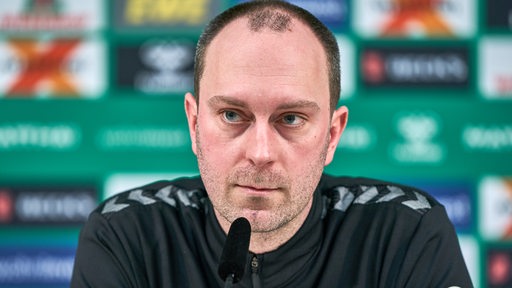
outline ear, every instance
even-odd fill
[[[193,152],[197,155],[196,139],[198,110],[197,102],[195,97],[190,93],[186,93],[184,102],[185,110],[187,118],[189,131],[192,144],[192,148]]]
[[[346,126],[348,118],[348,109],[346,106],[342,106],[335,110],[331,120],[331,124],[329,132],[329,140],[327,153],[325,163],[325,167],[332,162],[335,152],[341,136]]]

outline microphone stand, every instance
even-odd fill
[[[240,217],[233,221],[228,232],[220,260],[218,271],[218,273],[221,279],[225,280],[224,288],[230,288],[241,279],[245,271],[246,261],[250,241],[251,227],[249,222],[246,218]]]
[[[224,288],[231,288],[233,285],[234,276],[236,276],[232,273],[230,274],[226,277]]]

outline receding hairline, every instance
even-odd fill
[[[208,62],[207,60],[210,49],[215,43],[223,40],[220,36],[234,25],[240,24],[245,26],[250,33],[264,33],[268,32],[283,33],[295,33],[298,27],[297,24],[302,25],[299,29],[304,29],[314,39],[320,48],[325,61],[325,72],[329,73],[328,51],[319,38],[307,22],[294,14],[293,13],[278,6],[278,8],[268,7],[264,7],[259,10],[249,11],[247,13],[238,15],[223,25],[222,29],[219,29],[204,48],[204,51],[202,57],[203,66],[201,72],[201,79],[203,75]],[[277,29],[270,28],[259,23],[255,23],[255,21],[252,17],[260,13],[264,13],[267,11],[274,13],[280,13],[279,17],[287,16],[286,24],[277,27]],[[195,95],[197,98],[199,95]]]
[[[254,23],[249,14],[245,14],[231,20],[218,31],[205,48],[203,58],[205,65],[208,52],[215,42],[225,41],[222,34],[228,30],[233,28],[233,26],[238,25],[246,28],[245,30],[252,34],[256,34],[272,32],[277,34],[282,33],[306,33],[315,41],[315,45],[320,48],[320,51],[325,59],[327,60],[328,53],[322,42],[307,23],[298,17],[293,17],[291,14],[287,13],[287,16],[291,16],[285,25],[279,27],[279,30],[266,27],[259,27],[255,29]],[[313,43],[306,40],[307,45]],[[328,68],[328,63],[326,63],[326,68]],[[283,10],[286,14],[287,11]]]
[[[264,1],[259,1],[245,2],[234,6],[228,9],[210,21],[201,35],[198,42],[196,53],[194,75],[194,95],[198,101],[200,92],[199,85],[201,81],[206,63],[206,55],[211,44],[224,29],[232,23],[239,19],[247,18],[248,19],[254,15],[267,13],[266,11],[272,15],[284,16],[290,19],[289,23],[301,23],[311,32],[320,45],[326,60],[325,64],[327,68],[331,113],[335,109],[340,97],[340,75],[339,50],[336,38],[332,32],[316,17],[306,10],[296,5],[283,1]],[[287,33],[286,29],[270,29],[279,32]],[[283,27],[290,27],[285,25]]]

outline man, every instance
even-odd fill
[[[223,13],[212,21],[200,38],[196,54],[195,95],[185,95],[185,108],[194,152],[197,156],[201,177],[159,182],[125,192],[105,201],[91,216],[81,233],[71,287],[222,287],[225,281],[216,273],[230,223],[240,217],[248,218],[252,230],[245,272],[237,287],[470,287],[471,283],[452,227],[442,206],[429,196],[413,188],[362,178],[333,177],[323,174],[323,168],[331,162],[347,120],[347,107],[337,107],[340,90],[338,46],[332,34],[311,14],[290,4],[277,1],[260,1],[237,5]]]

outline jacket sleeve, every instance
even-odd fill
[[[107,221],[100,213],[93,212],[88,221],[82,229],[79,239],[74,265],[71,282],[71,287],[136,287],[135,279],[129,274],[130,257],[123,251],[122,246],[114,230]]]
[[[435,206],[424,215],[417,228],[416,232],[409,245],[402,269],[398,287],[473,287],[465,262],[462,255],[457,236],[443,206]]]

